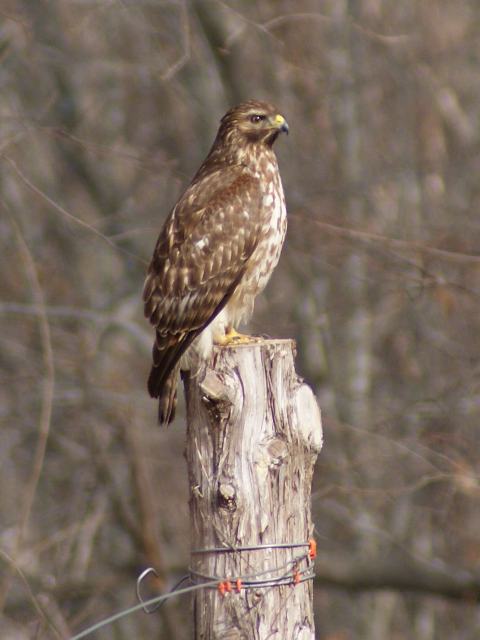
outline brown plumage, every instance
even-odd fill
[[[172,422],[175,412],[177,379],[180,368],[189,369],[210,356],[213,343],[220,341],[237,324],[251,315],[255,296],[264,288],[278,260],[286,231],[286,213],[282,186],[272,145],[281,131],[288,131],[287,123],[274,106],[263,102],[248,101],[226,112],[209,154],[190,184],[170,213],[160,233],[145,281],[143,294],[145,315],[156,329],[156,337],[153,349],[153,363],[148,382],[150,396],[159,398],[159,423]]]

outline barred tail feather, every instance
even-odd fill
[[[172,373],[165,382],[159,396],[158,417],[159,424],[169,424],[174,420],[177,402],[177,390],[179,366],[174,369]]]
[[[152,367],[148,381],[148,388],[151,396],[159,399],[158,412],[158,420],[160,425],[168,425],[174,420],[177,401],[177,391],[178,377],[180,369],[180,365],[178,362],[167,377],[162,376],[158,367]]]
[[[174,419],[177,400],[177,385],[181,358],[201,329],[196,330],[176,336],[163,336],[157,332],[152,352],[153,363],[148,380],[148,390],[151,397],[159,399],[159,421],[161,425],[171,423]]]

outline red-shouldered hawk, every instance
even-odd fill
[[[153,363],[148,382],[150,396],[159,398],[159,423],[172,422],[175,413],[177,381],[180,368],[190,369],[199,359],[208,360],[214,343],[225,344],[238,338],[234,327],[252,315],[255,297],[264,289],[278,261],[286,232],[286,211],[283,190],[276,157],[272,147],[280,132],[288,132],[287,121],[272,104],[251,100],[230,109],[223,118],[211,150],[190,184],[170,213],[160,233],[148,271],[143,292],[145,315],[156,329],[156,338],[153,348]]]

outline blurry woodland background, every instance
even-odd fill
[[[234,0],[2,0],[0,10],[0,325],[0,576],[1,638],[64,638],[134,603],[135,580],[141,569],[153,564],[160,574],[159,589],[168,588],[186,572],[189,542],[183,408],[170,430],[156,426],[156,405],[145,392],[153,333],[142,315],[141,292],[145,270],[161,223],[209,149],[224,110],[242,99],[254,97],[275,102],[290,124],[291,134],[276,144],[289,210],[289,231],[281,262],[257,307],[250,331],[298,340],[297,368],[317,393],[324,417],[325,446],[317,465],[313,491],[313,511],[319,550],[315,596],[317,637],[323,640],[468,640],[480,637],[480,486],[479,482],[480,400],[480,215],[480,4],[474,0],[271,0],[259,2]],[[175,598],[156,615],[134,614],[95,634],[95,638],[191,638],[189,598]]]

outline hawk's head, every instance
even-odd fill
[[[285,119],[273,105],[260,101],[250,100],[230,109],[222,119],[218,137],[225,144],[262,143],[271,147],[278,136],[282,132],[288,133],[289,128]]]

